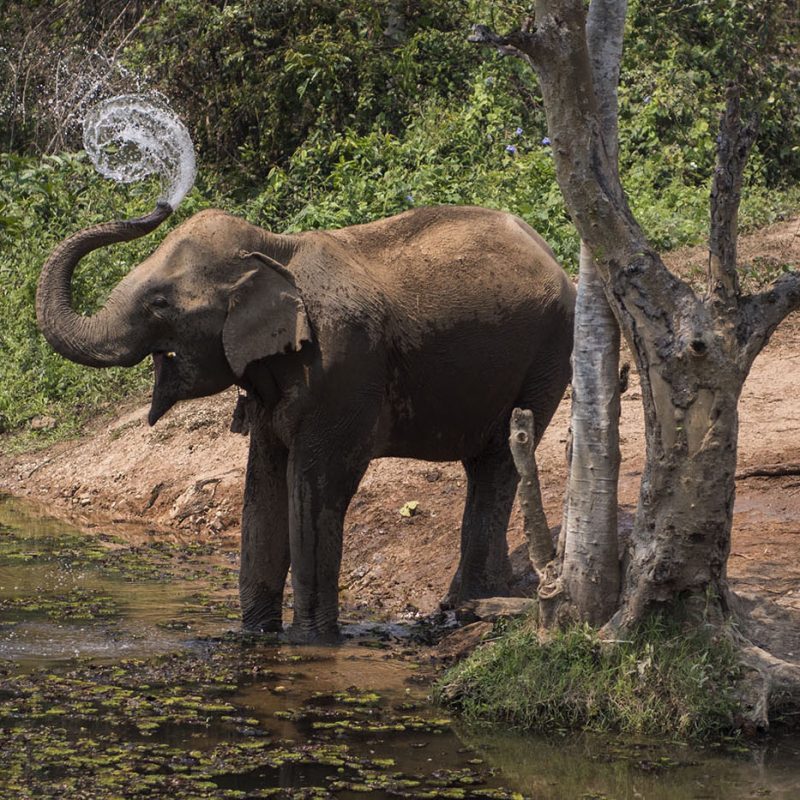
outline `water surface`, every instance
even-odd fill
[[[591,736],[535,738],[504,731],[476,731],[454,722],[426,700],[428,651],[412,641],[413,629],[367,627],[347,645],[335,648],[299,648],[238,634],[235,549],[231,541],[214,547],[191,538],[112,528],[83,532],[35,513],[20,501],[0,497],[0,798],[112,797],[187,798],[327,797],[344,798],[644,798],[651,800],[706,798],[800,798],[800,740],[779,736],[755,746],[738,743],[708,748]]]

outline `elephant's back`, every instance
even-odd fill
[[[376,222],[331,232],[349,251],[358,253],[364,267],[388,296],[390,308],[402,317],[398,324],[407,330],[409,323],[440,325],[460,321],[480,320],[485,324],[494,315],[500,324],[535,316],[539,319],[550,308],[571,311],[574,304],[574,289],[548,245],[528,224],[510,213],[476,207],[437,206],[416,209]]]
[[[515,404],[535,396],[529,405],[543,422],[550,418],[568,379],[575,290],[546,243],[526,223],[511,214],[479,208],[440,207],[416,211],[383,221],[386,228],[365,226],[363,233],[387,238],[379,247],[372,243],[363,248],[377,281],[389,295],[384,335],[389,355],[392,423],[384,454],[434,459],[472,458],[492,438]]]
[[[469,458],[480,450],[534,383],[545,387],[534,392],[543,399],[534,414],[548,420],[568,378],[574,296],[572,285],[543,240],[526,224],[511,214],[480,208],[443,206],[413,210],[381,221],[340,230],[301,235],[313,247],[314,257],[306,260],[307,280],[318,288],[318,302],[307,302],[312,322],[320,333],[320,348],[330,363],[332,353],[352,351],[352,341],[361,337],[366,349],[379,357],[386,384],[387,408],[391,410],[383,425],[381,454],[439,459]],[[342,344],[343,332],[347,332],[347,347]]]

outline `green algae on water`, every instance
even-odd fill
[[[27,614],[41,615],[55,621],[76,620],[89,620],[115,617],[119,615],[119,608],[111,596],[96,589],[73,587],[60,594],[40,594],[33,596],[25,596],[0,598],[0,613]]]
[[[405,798],[521,798],[511,791],[483,786],[488,775],[472,766],[454,770],[438,769],[425,776],[404,773],[393,758],[371,756],[342,735],[361,734],[388,736],[443,729],[447,722],[397,713],[376,693],[357,689],[316,694],[298,715],[298,724],[308,730],[296,741],[275,738],[264,722],[235,700],[242,684],[275,680],[269,664],[296,663],[292,656],[239,636],[207,641],[203,652],[122,661],[115,664],[77,663],[63,673],[43,670],[17,675],[5,664],[0,697],[0,796],[51,798],[86,796],[98,800],[126,797],[183,799],[188,798],[328,797],[342,791]],[[318,713],[338,715],[335,720],[353,722],[331,741],[330,730],[315,731],[308,723]],[[303,653],[300,660],[309,663],[315,659]]]

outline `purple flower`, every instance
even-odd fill
[[[505,147],[506,152],[512,154],[512,155],[516,153],[517,149],[515,145],[511,144],[510,144]]]
[[[522,136],[524,132],[523,128],[519,127],[517,127],[515,131],[515,136],[520,137]]]
[[[488,86],[493,86],[495,82],[495,78],[492,76],[490,76],[485,79],[485,85]]]
[[[414,200],[414,198],[413,194],[409,192],[406,196],[405,198],[408,203],[413,204]]]
[[[645,104],[649,104],[651,101],[651,97],[652,96],[648,95],[644,97],[643,102]]]
[[[545,136],[541,141],[542,146],[549,146],[551,145],[551,141],[549,137]]]

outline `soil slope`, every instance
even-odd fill
[[[0,490],[41,502],[47,511],[90,527],[116,522],[137,523],[160,535],[189,535],[226,540],[238,536],[247,439],[227,431],[237,394],[233,392],[181,405],[153,428],[146,426],[147,398],[138,398],[122,413],[93,422],[82,437],[33,454],[0,458]],[[410,460],[382,459],[372,464],[347,515],[341,583],[344,612],[396,617],[432,612],[445,593],[458,559],[459,527],[465,489],[463,472],[459,464],[436,464]],[[738,482],[729,572],[736,591],[766,595],[784,605],[800,609],[800,472],[783,476],[743,477]],[[800,313],[786,320],[755,364],[741,399],[740,469],[800,462]],[[620,492],[623,524],[629,524],[636,504],[643,453],[643,422],[636,375],[623,398],[621,433],[623,457]],[[740,240],[740,258],[753,266],[752,274],[800,264],[800,220],[795,218]],[[565,398],[537,453],[546,509],[551,525],[559,525],[565,477],[564,448],[570,405]],[[520,514],[515,510],[508,534],[519,594],[531,589]],[[668,264],[685,276],[701,276],[704,270],[705,250],[696,247],[669,254]],[[418,501],[418,514],[404,518],[399,510],[409,501]]]

